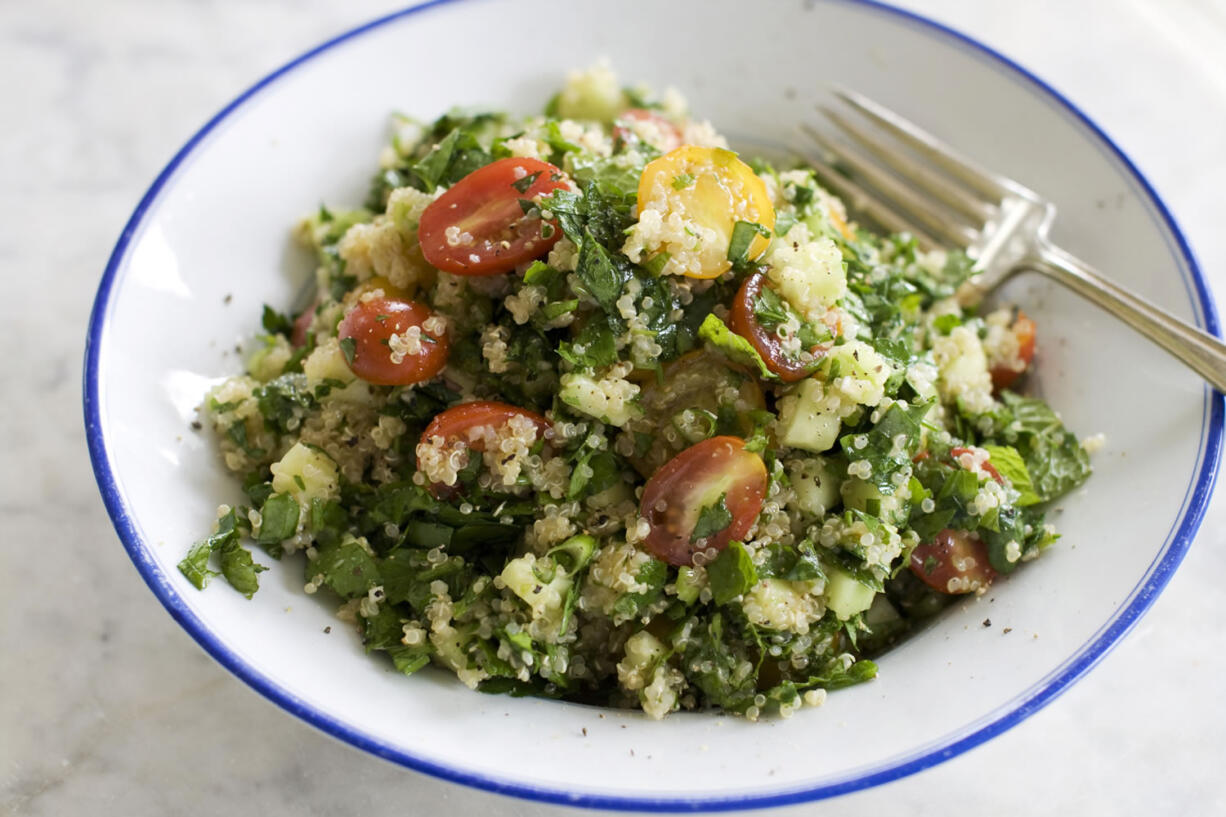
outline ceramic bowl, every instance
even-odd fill
[[[1059,204],[1056,241],[1181,318],[1216,331],[1216,317],[1204,282],[1171,216],[1136,169],[1084,115],[1020,66],[949,29],[888,7],[866,2],[780,2],[767,8],[728,0],[578,2],[463,0],[423,4],[346,33],[295,60],[249,89],[190,138],[140,201],[105,270],[89,329],[84,397],[88,438],[99,485],[121,539],[140,573],[173,617],[216,659],[279,706],[334,736],[389,760],[454,781],[545,801],[649,810],[745,808],[827,797],[908,775],[985,742],[1049,702],[1098,661],[1152,603],[1189,547],[1211,490],[1222,434],[1222,403],[1197,378],[1104,313],[1033,277],[1022,276],[1005,293],[1038,320],[1041,355],[1033,385],[1080,435],[1105,434],[1093,479],[1056,509],[1060,543],[979,599],[957,603],[926,630],[882,658],[878,680],[831,694],[824,707],[757,723],[710,713],[678,714],[657,723],[639,715],[555,702],[475,694],[441,671],[400,677],[381,656],[365,657],[356,636],[336,624],[334,604],[304,595],[299,564],[274,564],[252,602],[219,583],[200,593],[174,567],[191,543],[209,529],[217,504],[241,499],[207,437],[188,428],[207,386],[242,366],[234,347],[250,339],[262,303],[288,306],[313,266],[289,241],[290,225],[319,203],[360,203],[394,109],[429,119],[457,104],[536,112],[569,69],[607,56],[627,81],[676,86],[735,143],[788,144],[832,82],[863,91]],[[523,28],[526,20],[551,20],[548,36]]]

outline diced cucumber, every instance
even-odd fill
[[[837,385],[840,396],[849,402],[866,406],[876,406],[884,396],[884,385],[894,372],[889,363],[871,346],[863,341],[853,340],[842,345],[833,347],[822,362],[821,371],[827,380]]]
[[[266,383],[280,375],[293,354],[293,350],[286,338],[282,335],[274,335],[265,337],[264,344],[252,354],[247,362],[247,370],[250,375],[261,382]]]
[[[819,316],[843,296],[847,288],[845,265],[841,251],[829,237],[822,235],[813,236],[806,224],[795,224],[786,236],[774,238],[766,258],[769,268],[768,275],[776,291],[802,315],[812,318]]]
[[[332,388],[324,399],[342,400],[354,403],[369,403],[373,401],[373,395],[368,384],[358,379],[347,363],[337,338],[333,337],[323,342],[309,355],[303,360],[303,373],[307,376],[307,386],[313,390],[326,383],[344,385],[339,388]]]
[[[771,577],[758,582],[745,594],[742,605],[745,615],[753,624],[778,631],[804,631],[820,609],[810,597],[816,583],[811,581],[792,581]]]
[[[697,599],[701,590],[701,586],[694,568],[687,566],[680,567],[675,585],[675,591],[679,600],[688,605],[694,603]]]
[[[874,589],[861,583],[850,574],[839,567],[827,565],[826,605],[842,621],[871,608],[876,593]]]
[[[314,388],[326,380],[332,380],[347,384],[354,381],[356,377],[346,361],[337,338],[328,338],[306,357],[303,363],[303,371],[310,387]]]
[[[786,465],[786,470],[795,495],[795,506],[803,513],[817,517],[823,516],[840,502],[840,484],[842,475],[830,458],[818,456],[794,460]]]
[[[299,442],[289,449],[278,462],[271,465],[273,492],[292,495],[304,509],[309,508],[313,499],[327,500],[339,495],[339,483],[337,467],[330,457],[321,450]]]
[[[822,383],[814,379],[806,379],[794,391],[780,400],[779,441],[784,445],[817,453],[831,449],[837,440],[841,425],[841,419],[838,412],[839,402],[826,400]]]
[[[892,525],[899,525],[907,520],[910,509],[904,494],[910,495],[905,484],[892,495],[883,494],[875,485],[858,478],[849,478],[842,485],[840,491],[844,505],[848,508],[858,510],[874,516]]]
[[[624,658],[617,664],[618,678],[624,688],[630,690],[641,690],[649,681],[648,674],[654,664],[666,654],[665,645],[647,630],[642,630],[626,640]]]
[[[597,381],[588,375],[572,371],[562,376],[559,396],[564,402],[583,413],[612,425],[621,426],[641,413],[641,409],[634,399],[638,393],[638,386],[618,378]]]
[[[533,553],[509,560],[501,573],[501,577],[508,587],[531,608],[534,619],[553,624],[560,622],[566,597],[573,581],[561,567],[552,564],[552,560],[537,560]],[[553,571],[551,581],[544,582],[537,574],[538,570],[542,572]]]

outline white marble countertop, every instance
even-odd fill
[[[80,419],[79,383],[85,321],[106,257],[131,209],[156,173],[191,132],[252,80],[332,34],[390,9],[381,0],[218,0],[194,2],[40,0],[0,3],[0,48],[7,78],[0,91],[0,265],[7,294],[1,307],[9,352],[0,359],[0,416],[6,428],[0,495],[0,814],[25,815],[122,814],[126,815],[561,814],[567,810],[502,798],[406,771],[337,742],[283,713],[216,665],[166,615],[127,560],[95,490]],[[943,765],[880,788],[785,811],[795,814],[1192,815],[1226,814],[1226,700],[1221,693],[1226,671],[1226,501],[1219,492],[1186,561],[1142,623],[1094,670],[1050,706],[998,738]],[[1226,293],[1226,151],[1226,0],[910,0],[900,3],[980,38],[1048,80],[1103,127],[1151,180],[1185,231],[1214,289]]]

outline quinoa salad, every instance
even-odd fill
[[[1089,477],[1088,451],[1045,402],[1022,394],[1035,352],[1036,323],[1015,308],[983,309],[968,295],[972,262],[959,252],[923,252],[909,235],[879,235],[857,224],[805,165],[741,157],[675,93],[624,87],[605,65],[573,73],[538,116],[455,110],[428,124],[397,114],[364,206],[320,207],[295,229],[318,267],[300,304],[264,307],[261,334],[244,372],[213,387],[200,409],[227,469],[241,479],[247,504],[219,507],[214,532],[191,547],[179,570],[200,589],[217,574],[250,599],[270,558],[303,575],[304,591],[325,598],[366,646],[407,676],[434,664],[473,689],[640,709],[655,719],[677,710],[717,708],[752,719],[821,704],[828,691],[875,677],[876,656],[958,598],[981,593],[1057,540],[1043,509]]]

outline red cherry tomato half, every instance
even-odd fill
[[[936,534],[932,543],[924,543],[916,547],[911,554],[910,567],[915,575],[936,591],[947,594],[962,594],[976,592],[990,585],[997,575],[989,562],[986,547],[980,539],[965,531],[950,529],[945,529]]]
[[[1018,342],[1018,351],[1017,358],[1022,364],[1020,370],[1007,364],[1000,364],[992,368],[990,372],[994,387],[997,391],[1008,388],[1014,383],[1029,366],[1033,359],[1035,352],[1036,326],[1035,322],[1023,313],[1019,311],[1018,315],[1011,328]]]
[[[551,426],[544,417],[534,412],[501,402],[491,401],[475,401],[457,405],[447,409],[434,417],[423,433],[422,442],[426,443],[433,438],[441,438],[448,441],[459,440],[477,451],[484,450],[484,441],[480,439],[470,440],[469,430],[486,426],[497,429],[504,425],[512,418],[518,416],[525,417],[537,427],[540,436]]]
[[[990,461],[984,461],[981,466],[984,471],[995,481],[1000,484],[1004,483],[1003,478]],[[971,449],[963,447],[955,447],[950,449],[951,456],[957,461],[962,455],[967,454],[974,455]]]
[[[824,354],[825,349],[820,346],[809,350],[814,359],[806,363],[784,352],[784,341],[773,331],[769,331],[761,325],[755,313],[755,308],[766,280],[763,274],[755,273],[744,280],[733,302],[730,318],[730,327],[734,332],[748,340],[763,359],[769,369],[786,382],[795,382],[811,375],[817,362]]]
[[[425,324],[434,315],[429,308],[419,302],[385,297],[379,297],[358,302],[339,323],[338,332],[343,350],[351,342],[345,356],[351,370],[364,381],[378,385],[407,385],[427,380],[438,374],[447,365],[449,342],[446,332],[437,328],[426,329]]]
[[[679,128],[672,122],[657,112],[647,109],[635,108],[626,110],[617,116],[612,131],[614,139],[620,142],[629,142],[641,139],[633,126],[636,123],[646,123],[654,127],[656,138],[647,141],[663,153],[669,153],[683,144],[683,137]]]
[[[483,276],[508,272],[519,264],[544,255],[562,235],[556,224],[526,214],[519,203],[570,185],[562,170],[551,164],[531,158],[507,157],[477,169],[460,180],[427,207],[419,221],[418,238],[425,259],[440,270],[460,275]]]
[[[548,431],[550,424],[542,415],[509,404],[492,401],[475,401],[454,406],[435,416],[422,434],[420,442],[421,446],[440,446],[446,450],[461,447],[480,452],[485,450],[485,429],[498,431],[514,417],[524,417],[536,427],[538,439]],[[454,494],[455,487],[433,482],[428,488],[435,497],[440,498]]]
[[[712,548],[722,550],[730,541],[744,539],[761,511],[768,480],[766,467],[759,455],[745,450],[743,439],[729,436],[718,436],[700,442],[686,449],[663,465],[648,481],[643,492],[640,511],[651,527],[645,542],[646,548],[658,557],[674,565],[691,565],[695,553]],[[732,521],[723,529],[695,541],[690,540],[703,508],[716,506],[722,496]]]

